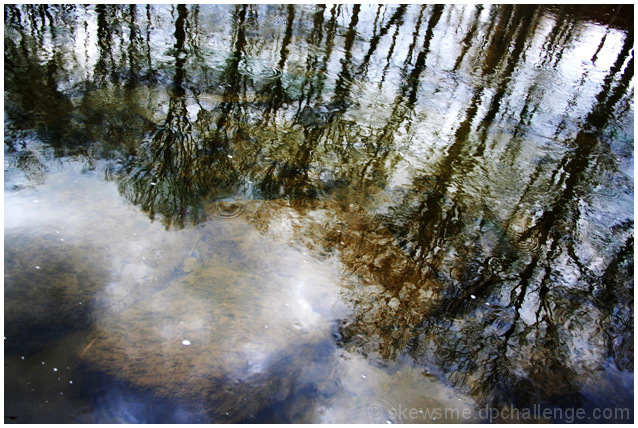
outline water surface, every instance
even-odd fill
[[[576,408],[590,421],[633,422],[633,6],[559,7],[524,5],[260,5],[22,5],[5,7],[5,227],[5,422],[29,423],[190,422],[448,422],[511,421],[503,409],[538,410],[524,421],[571,422]]]

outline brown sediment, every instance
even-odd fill
[[[395,236],[380,221],[370,214],[360,204],[342,204],[335,201],[271,201],[259,205],[254,215],[247,218],[261,233],[268,234],[271,227],[278,233],[276,223],[281,219],[290,218],[291,230],[291,240],[301,243],[316,255],[334,254],[339,260],[342,270],[340,297],[349,303],[353,312],[350,318],[340,331],[347,349],[365,348],[368,355],[375,354],[384,359],[391,358],[401,349],[405,348],[415,336],[415,328],[440,304],[442,297],[438,283],[423,273],[423,268],[401,248]]]

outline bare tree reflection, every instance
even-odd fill
[[[524,5],[469,6],[465,9],[442,5],[318,6],[309,11],[290,4],[277,8],[242,5],[223,7],[224,17],[213,17],[206,5],[172,7],[101,5],[93,7],[45,5],[5,5],[5,105],[8,165],[43,179],[48,169],[36,149],[26,147],[24,135],[31,133],[63,153],[89,152],[88,146],[101,148],[98,157],[112,158],[106,173],[126,199],[168,227],[180,228],[203,221],[214,203],[230,199],[255,209],[246,218],[266,234],[273,218],[291,220],[295,242],[301,242],[319,258],[336,257],[344,267],[342,294],[354,313],[338,326],[338,344],[378,362],[407,355],[429,373],[491,404],[524,406],[538,402],[562,406],[583,404],[585,385],[599,381],[610,364],[621,370],[633,370],[633,215],[599,197],[600,189],[621,189],[622,197],[633,194],[633,182],[620,174],[620,163],[633,158],[623,122],[633,113],[633,27],[614,30],[624,22],[620,9],[606,9],[605,23],[572,87],[563,87],[565,111],[554,112],[554,82],[573,82],[560,73],[573,66],[584,25],[571,8]],[[457,97],[449,112],[436,111],[443,97]],[[92,26],[73,22],[94,12]],[[78,33],[89,48],[75,52]],[[611,54],[607,71],[597,64]],[[608,41],[622,33],[615,46]]]

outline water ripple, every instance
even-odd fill
[[[249,59],[243,58],[238,66],[238,72],[245,75],[256,79],[265,80],[276,79],[282,77],[282,71],[276,67],[272,67],[260,62],[253,59]]]
[[[224,198],[226,199],[219,200],[210,205],[210,214],[217,218],[226,219],[233,219],[239,217],[245,210],[245,204],[242,203],[231,198]]]

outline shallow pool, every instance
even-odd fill
[[[633,422],[633,6],[403,5],[9,5],[5,7],[4,300],[5,423],[198,423],[221,422],[337,423],[530,422]]]

